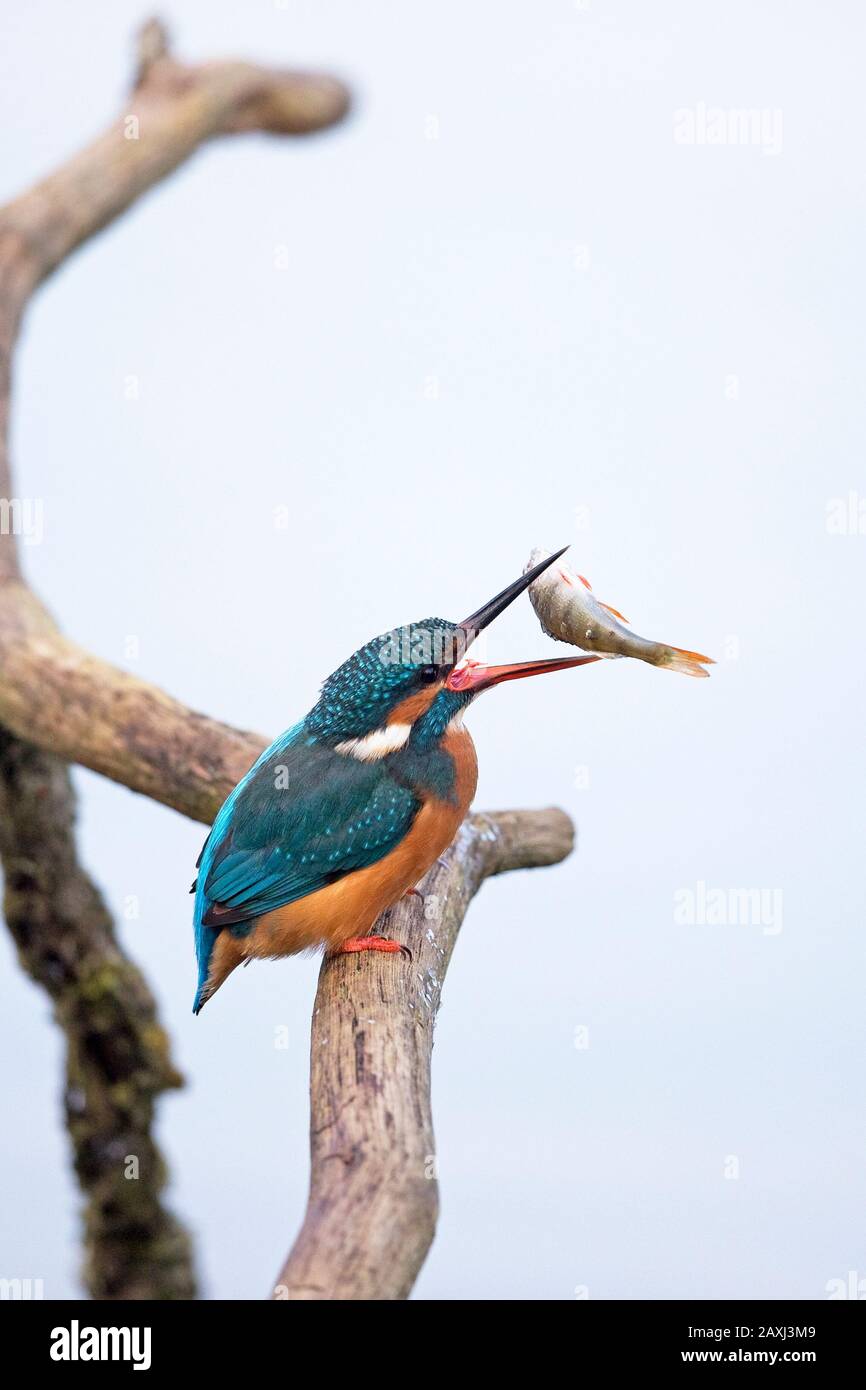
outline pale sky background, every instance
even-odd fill
[[[433,613],[458,619],[519,573],[532,546],[574,545],[573,563],[643,634],[716,655],[712,679],[701,683],[626,661],[505,687],[479,698],[470,718],[480,757],[479,807],[563,805],[578,821],[580,849],[566,865],[489,882],[469,912],[446,984],[433,1059],[442,1209],[439,1232],[415,1294],[422,1298],[675,1298],[823,1298],[828,1280],[866,1273],[864,1242],[863,992],[864,648],[860,626],[866,535],[828,531],[828,506],[852,492],[864,508],[864,22],[857,3],[491,3],[166,3],[178,54],[193,60],[229,55],[340,72],[358,93],[352,121],[306,143],[245,136],[216,142],[65,266],[32,306],[18,364],[14,443],[18,493],[45,500],[45,541],[25,551],[27,575],[75,640],[212,715],[275,735],[312,705],[320,679],[373,633]],[[120,923],[124,945],[148,973],[189,1087],[161,1105],[159,1131],[172,1171],[171,1203],[194,1227],[208,1297],[265,1297],[303,1214],[307,1180],[307,1052],[316,961],[264,964],[234,977],[197,1020],[190,1013],[195,977],[188,888],[204,828],[87,772],[78,772],[83,853],[117,914],[137,895],[141,918]],[[11,197],[125,112],[133,29],[149,11],[127,0],[69,5],[23,0],[4,8],[0,52],[4,155],[0,194]],[[2,937],[5,1123],[0,1141],[3,1276],[43,1277],[49,1298],[79,1294],[78,1199],[60,1119],[61,1047],[45,996],[24,979]],[[674,113],[704,106],[781,113],[782,148],[676,143]],[[771,927],[676,922],[675,894],[698,887],[782,891]],[[490,633],[493,659],[521,659],[554,651],[523,600]]]

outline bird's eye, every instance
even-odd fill
[[[439,678],[439,674],[438,667],[432,664],[428,664],[419,668],[418,675],[422,682],[429,683]]]

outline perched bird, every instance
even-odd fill
[[[193,1008],[196,1014],[237,965],[250,959],[281,957],[322,945],[333,953],[369,950],[400,952],[399,943],[369,933],[380,913],[413,888],[452,840],[472,800],[478,779],[475,748],[461,720],[466,707],[479,692],[507,680],[583,665],[598,659],[588,656],[487,666],[464,657],[470,644],[562,551],[540,562],[460,624],[434,618],[378,636],[357,651],[325,681],[318,701],[304,719],[273,742],[223,803],[198,860],[194,920],[199,976]]]
[[[672,646],[642,637],[626,626],[628,620],[617,610],[595,598],[588,580],[563,563],[546,568],[530,585],[529,597],[544,631],[553,638],[608,657],[623,656],[636,658],[663,669],[673,670],[692,677],[703,678],[710,676],[705,665],[715,664],[713,659],[697,652]],[[525,570],[538,574],[537,563],[543,551],[536,549],[531,554]]]

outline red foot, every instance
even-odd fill
[[[369,936],[358,938],[351,938],[344,941],[340,946],[336,948],[333,954],[354,953],[368,950],[389,953],[395,953],[399,952],[411,959],[411,953],[408,948],[395,941],[380,936]]]
[[[403,897],[416,897],[423,901],[425,896],[415,887],[411,887],[404,892]]]

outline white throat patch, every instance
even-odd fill
[[[364,737],[345,741],[336,745],[336,751],[341,754],[353,757],[362,762],[373,762],[381,759],[405,746],[410,736],[412,725],[404,723],[393,723],[376,730]]]

